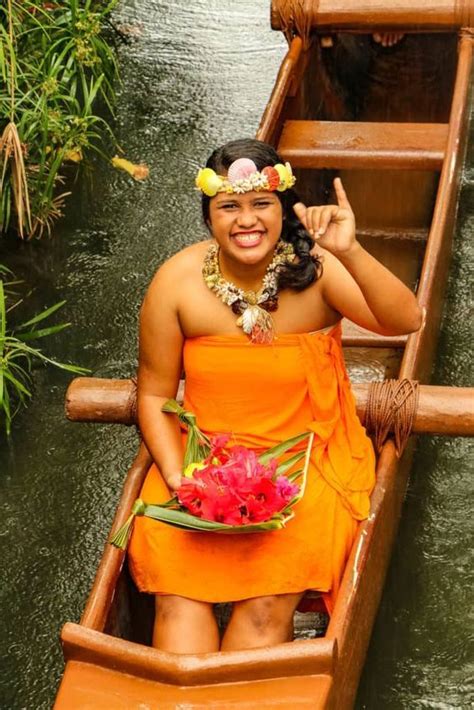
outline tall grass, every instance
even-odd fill
[[[51,316],[65,304],[64,300],[58,303],[12,328],[8,323],[11,312],[21,304],[22,300],[14,289],[20,282],[12,280],[12,274],[6,267],[0,264],[0,426],[9,436],[12,420],[15,415],[31,396],[32,368],[35,363],[49,364],[76,374],[84,374],[88,371],[78,366],[62,363],[46,355],[35,343],[41,339],[59,332],[68,327],[69,323],[49,325]]]
[[[20,236],[28,238],[50,232],[53,223],[61,215],[68,192],[63,189],[64,178],[74,175],[80,162],[94,152],[103,153],[103,145],[112,132],[108,121],[98,114],[98,106],[105,107],[105,115],[112,115],[115,97],[114,86],[118,76],[115,54],[104,30],[107,19],[118,0],[64,0],[60,2],[43,2],[28,0],[3,0],[0,10],[0,232],[14,227]]]

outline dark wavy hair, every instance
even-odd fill
[[[283,192],[274,192],[282,204],[283,216],[281,239],[293,245],[294,251],[298,258],[294,263],[288,264],[280,269],[278,279],[278,285],[280,289],[288,288],[300,291],[308,287],[322,275],[322,265],[319,259],[310,254],[314,242],[294,212],[293,207],[300,200],[294,189],[288,189]],[[272,166],[283,161],[272,146],[261,141],[253,139],[239,139],[227,143],[213,151],[205,166],[211,168],[218,174],[225,174],[232,163],[236,160],[243,157],[251,159],[260,171],[267,166]],[[202,212],[205,223],[209,226],[210,206],[210,198],[202,194]]]

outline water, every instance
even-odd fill
[[[229,139],[254,134],[286,46],[280,35],[269,30],[269,2],[196,0],[185,3],[160,0],[123,0],[115,21],[132,29],[130,45],[121,47],[123,82],[118,108],[117,137],[128,158],[150,165],[151,179],[141,185],[106,166],[100,166],[92,185],[84,180],[65,221],[58,227],[54,241],[0,244],[0,258],[35,288],[31,309],[68,299],[61,319],[73,322],[73,328],[46,345],[55,356],[89,367],[97,377],[127,377],[136,369],[137,312],[149,279],[163,259],[204,234],[199,215],[199,199],[189,186],[211,147]],[[3,563],[0,629],[1,648],[0,708],[42,710],[51,706],[63,666],[57,635],[65,620],[79,620],[111,522],[123,478],[137,446],[135,430],[112,426],[70,424],[63,417],[64,392],[69,376],[40,368],[35,374],[36,396],[28,411],[17,418],[10,444],[0,451],[0,553]],[[473,490],[468,467],[473,445],[460,439],[426,439],[419,449],[397,545],[358,700],[358,708],[453,708],[470,706],[467,604],[472,582],[467,564],[467,536],[471,522],[468,493]],[[465,385],[472,381],[467,364],[471,339],[468,323],[468,286],[474,256],[469,237],[473,233],[474,173],[466,171],[462,200],[462,211],[436,375],[438,382]]]

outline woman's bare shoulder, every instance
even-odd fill
[[[173,291],[178,283],[183,283],[183,279],[188,278],[194,274],[201,272],[204,256],[211,243],[210,238],[193,244],[179,251],[162,264],[155,274],[150,284],[148,291],[148,295],[160,290],[164,287],[170,286],[174,286]]]

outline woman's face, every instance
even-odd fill
[[[219,193],[210,200],[209,211],[209,225],[213,236],[219,245],[224,256],[242,263],[252,265],[270,261],[273,256],[273,251],[281,235],[283,214],[282,205],[278,197],[273,192],[261,191],[254,191],[242,194],[233,194]]]

